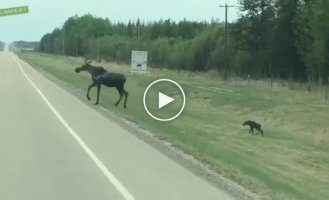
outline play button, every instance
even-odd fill
[[[143,100],[144,108],[148,115],[155,119],[159,121],[170,121],[175,119],[183,112],[185,105],[185,94],[181,86],[176,82],[172,80],[168,79],[160,79],[151,83],[147,88],[144,93]]]
[[[168,96],[160,92],[158,94],[158,103],[159,101],[158,106],[159,110],[160,109],[174,101],[175,99]]]

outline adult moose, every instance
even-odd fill
[[[86,96],[88,100],[90,100],[89,93],[91,88],[97,86],[97,99],[95,104],[96,106],[99,102],[99,97],[100,93],[101,85],[104,85],[110,87],[116,87],[117,90],[120,96],[119,100],[116,102],[115,106],[117,106],[120,102],[121,101],[123,96],[125,96],[124,103],[124,108],[126,108],[126,104],[128,95],[128,92],[124,89],[124,85],[126,81],[126,79],[124,75],[116,73],[109,72],[104,69],[103,67],[99,66],[93,66],[89,64],[93,61],[86,59],[84,64],[81,66],[76,68],[74,71],[78,73],[82,71],[85,71],[91,74],[91,77],[93,82],[92,84],[88,86],[87,94]]]

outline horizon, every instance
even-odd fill
[[[15,3],[11,2],[2,2],[1,8],[7,8],[26,5],[29,6],[29,13],[21,15],[7,16],[2,17],[2,25],[0,28],[0,32],[5,33],[1,36],[0,41],[10,44],[15,41],[39,41],[44,34],[52,32],[56,28],[61,28],[67,19],[74,16],[81,16],[89,14],[96,17],[103,18],[107,18],[114,23],[126,23],[139,19],[143,22],[147,23],[156,21],[169,19],[173,21],[178,22],[183,20],[203,22],[202,21],[210,22],[213,20],[223,22],[225,19],[225,9],[218,7],[221,4],[225,4],[225,1],[220,1],[212,0],[208,2],[203,2],[199,0],[182,0],[178,2],[171,0],[164,2],[145,0],[137,2],[133,0],[127,0],[119,2],[101,0],[97,0],[90,2],[85,0],[81,1],[75,0],[68,2],[64,0],[59,0],[55,2],[46,2],[39,0],[30,0],[28,3],[23,0],[16,0]],[[239,8],[229,9],[228,16],[228,22],[236,20],[238,15],[236,10]],[[237,0],[227,0],[226,3],[236,5]],[[79,4],[79,7],[74,5]],[[103,6],[105,4],[110,6]]]

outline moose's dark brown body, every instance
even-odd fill
[[[116,87],[117,85],[117,83],[125,83],[126,79],[122,74],[115,73],[111,73],[106,71],[101,75],[96,76],[92,78],[92,81],[102,84],[109,87]]]

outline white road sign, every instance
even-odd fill
[[[131,70],[134,72],[146,72],[147,70],[147,58],[148,52],[146,51],[132,51],[131,62]]]

